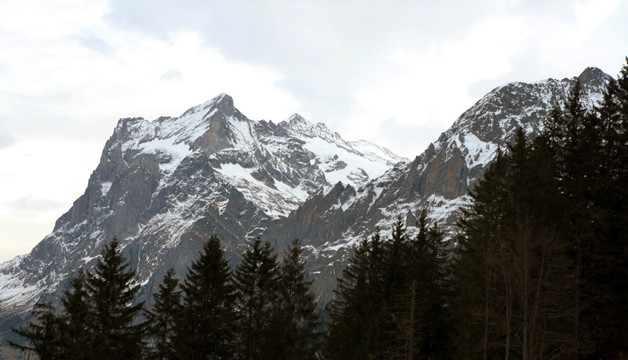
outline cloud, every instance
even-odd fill
[[[483,14],[494,7],[493,1],[474,2],[473,6],[463,2],[454,8],[425,1],[403,1],[365,4],[357,1],[329,2],[298,2],[270,1],[261,3],[238,1],[217,1],[209,4],[198,1],[182,1],[176,3],[176,11],[168,4],[146,6],[148,2],[113,1],[107,20],[121,28],[138,30],[165,40],[169,34],[184,30],[199,33],[208,45],[217,49],[227,60],[259,65],[270,69],[281,76],[277,85],[291,94],[305,107],[300,111],[314,114],[314,121],[324,121],[335,127],[349,113],[356,88],[369,84],[388,63],[389,54],[400,49],[421,49],[464,34]],[[162,22],[159,13],[172,13]]]
[[[406,122],[400,122],[394,119],[389,119],[382,122],[376,130],[380,140],[377,145],[384,146],[398,154],[402,154],[412,160],[418,155],[425,151],[429,144],[435,142],[438,138],[433,134],[438,134],[442,131],[441,127],[433,123],[417,124],[410,124]]]
[[[181,80],[183,76],[183,73],[178,69],[172,69],[160,75],[159,79],[161,82],[165,82]]]
[[[349,140],[363,138],[388,146],[408,158],[417,155],[471,105],[492,88],[511,81],[535,81],[550,77],[573,77],[587,66],[597,66],[613,75],[619,71],[628,47],[627,1],[616,0],[503,1],[499,0],[458,1],[401,0],[366,3],[360,0],[321,1],[182,0],[178,1],[120,0],[69,1],[53,0],[4,0],[0,2],[0,135],[0,184],[0,199],[26,206],[29,195],[32,201],[57,196],[68,204],[81,193],[118,118],[138,115],[151,120],[165,114],[174,116],[223,92],[232,95],[238,108],[252,119],[282,120],[296,111],[315,123],[320,120]],[[0,203],[0,219],[5,213]]]
[[[10,259],[19,254],[24,254],[28,252],[53,229],[53,223],[49,221],[16,219],[0,219],[0,245],[0,261],[5,261]]]
[[[183,0],[173,4],[150,6],[147,0],[136,2],[113,0],[106,20],[118,28],[139,31],[148,36],[165,40],[173,33],[188,31],[199,34],[205,45],[217,50],[229,62],[241,62],[269,69],[278,76],[276,86],[290,94],[301,106],[299,113],[311,114],[310,120],[325,122],[332,128],[350,132],[348,136],[368,136],[382,122],[391,117],[400,122],[421,124],[434,121],[444,127],[450,124],[469,106],[494,87],[516,80],[533,81],[552,76],[574,76],[595,59],[593,51],[582,50],[594,46],[597,52],[608,53],[608,40],[599,39],[603,25],[614,16],[622,19],[619,0],[587,1],[500,1],[496,0],[431,2],[425,1],[363,2],[350,0],[338,2],[297,2],[273,1],[257,2],[237,1],[215,1],[210,3],[194,0]],[[619,61],[613,63],[617,69],[624,57],[618,54]],[[163,13],[173,14],[164,19],[158,15]],[[356,125],[370,123],[368,129]],[[627,47],[616,46],[618,53]]]
[[[65,202],[58,201],[53,199],[30,196],[25,196],[12,201],[7,202],[6,205],[10,208],[21,211],[27,210],[28,211],[46,211],[55,210],[60,207],[65,205]]]
[[[8,135],[0,135],[0,149],[6,148],[15,145],[17,141],[15,137]]]
[[[112,53],[113,49],[111,45],[108,42],[97,35],[91,34],[80,34],[70,38],[76,40],[82,47],[87,48],[104,55],[109,55]]]

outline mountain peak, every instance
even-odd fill
[[[235,109],[233,99],[229,94],[221,93],[213,99],[211,101],[216,108],[221,112],[228,116],[233,115]]]
[[[289,117],[287,121],[292,124],[298,123],[301,124],[309,124],[309,122],[299,114],[298,113],[294,113]]]
[[[604,72],[600,69],[596,67],[587,67],[578,77],[581,83],[593,86],[605,86],[612,77]]]

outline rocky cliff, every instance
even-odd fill
[[[578,78],[558,80],[552,79],[531,83],[514,82],[494,89],[461,115],[450,128],[446,131],[421,154],[410,162],[399,163],[384,174],[361,186],[338,184],[329,191],[320,191],[309,199],[287,218],[277,220],[264,236],[275,239],[280,244],[286,244],[294,238],[300,238],[306,247],[309,261],[316,276],[315,289],[322,304],[331,298],[336,278],[341,274],[352,246],[379,228],[386,237],[390,232],[390,227],[398,215],[405,219],[410,232],[414,231],[415,219],[421,209],[425,207],[430,211],[429,219],[439,223],[450,239],[455,229],[458,209],[469,201],[469,191],[495,156],[498,149],[505,149],[513,139],[516,127],[522,127],[530,139],[542,132],[544,120],[553,106],[562,106],[567,100],[570,91],[577,79],[581,80],[585,105],[590,108],[601,102],[604,89],[611,77],[597,68],[586,68]]]
[[[235,108],[231,97],[223,94],[207,102],[192,108],[179,117],[164,117],[151,121],[138,118],[120,120],[104,148],[99,164],[91,175],[85,193],[76,200],[70,210],[58,219],[53,232],[42,240],[31,252],[0,265],[0,295],[5,317],[26,315],[36,301],[55,300],[79,267],[89,268],[95,264],[103,244],[115,237],[119,239],[132,267],[137,269],[138,280],[143,286],[142,297],[150,301],[153,289],[168,268],[172,265],[180,276],[184,274],[191,259],[195,259],[202,244],[213,233],[221,238],[228,257],[234,265],[251,240],[260,235],[277,219],[286,216],[319,190],[332,187],[338,181],[358,187],[380,175],[396,163],[405,159],[367,142],[347,142],[321,124],[311,124],[297,114],[277,124],[270,121],[254,121],[247,118]]]
[[[258,236],[273,242],[278,251],[296,237],[304,241],[318,299],[322,305],[328,301],[353,245],[379,227],[385,235],[395,218],[402,215],[412,233],[417,211],[426,206],[431,210],[430,216],[452,234],[457,209],[468,201],[468,193],[500,147],[504,149],[520,125],[531,138],[538,134],[551,107],[564,102],[576,78],[558,80],[551,79],[530,84],[516,82],[494,89],[458,118],[453,125],[421,154],[410,162],[366,141],[348,142],[321,123],[311,124],[297,114],[282,122],[250,120],[235,108],[232,97],[223,94],[176,117],[164,117],[149,121],[139,118],[121,119],[104,147],[100,162],[90,177],[86,191],[57,222],[53,232],[42,240],[31,253],[0,264],[0,299],[4,308],[2,323],[5,329],[20,322],[38,300],[55,300],[79,267],[89,268],[95,264],[103,244],[117,236],[143,287],[142,298],[150,300],[152,291],[171,265],[181,277],[205,240],[214,233],[220,237],[232,264],[236,264],[249,241]],[[600,101],[605,83],[611,78],[598,69],[588,68],[580,75],[587,104],[591,107]]]

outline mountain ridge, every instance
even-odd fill
[[[315,291],[322,306],[328,301],[353,244],[379,227],[385,237],[388,225],[399,215],[404,217],[411,233],[418,210],[425,205],[431,208],[430,218],[452,233],[457,209],[468,202],[468,192],[500,147],[504,148],[511,139],[517,126],[522,126],[530,137],[541,131],[543,119],[553,105],[563,102],[577,77],[560,80],[550,79],[529,84],[516,82],[495,88],[466,111],[421,154],[410,160],[400,158],[388,150],[366,141],[347,142],[321,123],[312,124],[296,114],[281,122],[250,120],[235,108],[232,98],[225,93],[189,109],[178,117],[163,117],[150,121],[140,118],[120,118],[105,146],[98,166],[91,175],[85,192],[56,223],[53,232],[44,238],[30,253],[0,264],[0,283],[5,323],[13,323],[24,317],[37,300],[56,300],[76,268],[93,266],[103,243],[117,235],[132,268],[138,269],[138,282],[143,286],[140,298],[150,300],[152,292],[171,264],[181,277],[207,237],[215,233],[222,239],[226,255],[234,266],[252,238],[259,236],[272,242],[278,252],[294,238],[302,239],[315,281]],[[604,85],[611,77],[591,67],[580,74],[588,107],[600,101]]]
[[[305,246],[307,258],[317,276],[313,286],[320,302],[325,303],[331,299],[336,279],[341,273],[352,246],[379,228],[383,237],[390,235],[390,225],[401,215],[412,234],[418,213],[424,206],[430,210],[428,218],[440,224],[449,239],[453,236],[458,210],[470,201],[468,193],[500,148],[505,150],[514,137],[516,127],[522,127],[530,139],[543,130],[543,120],[549,113],[552,106],[564,104],[576,79],[581,79],[584,105],[590,109],[601,101],[605,85],[613,78],[596,68],[587,68],[579,76],[561,80],[549,79],[532,83],[514,82],[497,87],[483,97],[467,110],[422,153],[411,161],[398,164],[379,177],[372,180],[359,188],[340,186],[335,187],[333,192],[318,194],[308,199],[296,212],[274,224],[278,228],[266,230],[265,239],[274,239],[283,246],[294,238],[299,238]],[[318,220],[314,225],[308,220]]]
[[[258,236],[274,219],[286,216],[316,191],[340,181],[356,186],[381,173],[401,158],[365,141],[358,145],[374,150],[365,154],[321,123],[312,124],[300,116],[294,116],[277,124],[263,120],[250,120],[237,109],[229,95],[221,94],[212,99],[191,108],[178,117],[161,117],[151,121],[140,118],[123,118],[118,121],[102,152],[99,164],[90,176],[86,190],[56,222],[53,232],[47,236],[28,254],[0,264],[0,284],[3,305],[8,313],[22,313],[39,300],[54,299],[77,268],[93,266],[103,243],[115,237],[120,240],[131,266],[138,269],[138,281],[145,286],[144,296],[148,298],[154,283],[162,277],[164,263],[174,263],[178,273],[183,275],[189,260],[194,258],[203,241],[213,233],[219,234],[233,264],[245,249],[248,241]]]

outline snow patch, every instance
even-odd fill
[[[104,197],[106,196],[111,188],[112,184],[112,182],[101,182],[101,196]]]
[[[274,183],[275,189],[253,177],[251,173],[258,169],[247,169],[238,164],[222,164],[220,169],[216,169],[228,182],[232,184],[243,194],[246,199],[255,203],[268,215],[275,218],[288,216],[290,212],[294,210],[309,197],[308,192],[301,187],[293,187],[275,179]]]
[[[193,152],[187,144],[183,143],[175,143],[175,139],[171,138],[164,139],[156,139],[140,144],[141,153],[149,153],[166,156],[160,156],[159,167],[162,172],[169,174],[173,172],[184,158],[192,154]]]
[[[470,132],[463,136],[463,144],[462,146],[468,150],[465,160],[468,168],[471,168],[478,165],[485,166],[495,157],[498,148],[497,144],[480,140],[477,136]]]
[[[101,255],[97,255],[95,256],[89,256],[81,258],[81,261],[84,263],[88,263],[97,258],[101,257]]]

